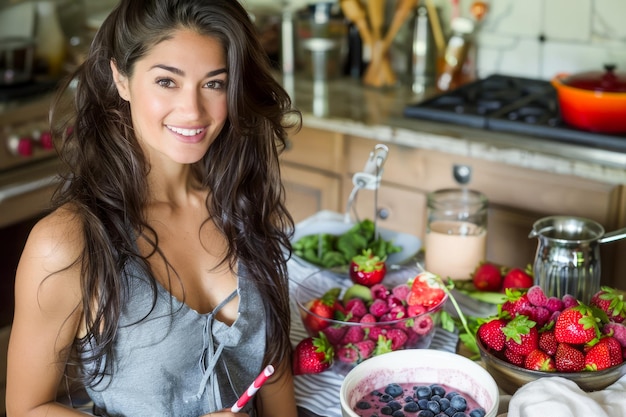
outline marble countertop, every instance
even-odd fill
[[[405,107],[433,95],[432,91],[421,94],[415,94],[409,86],[401,85],[385,88],[375,88],[364,86],[357,79],[343,78],[320,82],[315,82],[296,75],[295,77],[281,76],[284,87],[290,93],[296,107],[302,111],[305,126],[333,131],[411,147],[433,150],[553,173],[578,176],[583,178],[616,184],[626,184],[626,153],[516,134],[511,134],[404,117],[403,112]]]

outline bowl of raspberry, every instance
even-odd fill
[[[499,405],[499,392],[495,381],[487,371],[476,362],[461,355],[449,352],[430,349],[396,351],[380,357],[375,357],[356,366],[346,375],[340,388],[340,400],[343,417],[368,417],[388,415],[420,416],[432,415],[483,417],[496,417]]]
[[[370,287],[355,283],[346,276],[323,270],[317,271],[299,282],[295,290],[295,299],[304,327],[316,346],[326,354],[332,370],[345,375],[357,364],[376,356],[403,349],[421,349],[430,347],[436,328],[440,323],[440,315],[447,298],[447,294],[440,279],[432,274],[421,272],[415,267],[389,269],[382,282]]]
[[[499,306],[500,314],[486,319],[478,329],[476,339],[482,361],[502,390],[512,395],[523,385],[541,378],[557,376],[571,380],[586,392],[603,390],[626,374],[626,327],[623,322],[626,317],[626,306],[623,292],[603,286],[586,305],[569,294],[562,297],[547,296],[539,286],[535,285],[526,290],[509,291],[505,302]]]

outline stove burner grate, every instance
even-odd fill
[[[535,136],[545,139],[578,144],[623,152],[626,152],[626,135],[610,135],[580,130],[569,126],[561,120],[556,91],[548,81],[500,75],[493,75],[484,79],[473,82],[451,91],[416,104],[409,105],[404,110],[405,117],[430,120],[490,130]]]

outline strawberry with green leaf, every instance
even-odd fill
[[[595,306],[604,311],[607,315],[609,320],[618,323],[624,322],[626,318],[626,303],[624,300],[625,292],[609,287],[603,286],[600,290],[593,295],[589,303],[591,306]]]
[[[372,254],[372,250],[366,249],[361,254],[352,258],[349,268],[349,274],[350,278],[355,284],[359,284],[367,287],[371,287],[382,282],[386,274],[386,268],[385,259]]]
[[[332,347],[324,334],[320,332],[319,337],[308,337],[299,342],[294,351],[293,358],[293,371],[294,375],[311,374],[320,373],[330,368],[333,363],[334,351]]]
[[[538,348],[538,341],[539,337],[535,322],[524,315],[518,315],[504,326],[502,330],[506,337],[505,344],[506,349],[513,353],[523,357],[527,356],[532,351]]]
[[[337,310],[341,308],[338,299],[342,288],[336,287],[329,290],[319,298],[311,300],[306,306],[309,311],[314,314],[307,314],[303,319],[305,326],[311,331],[316,332],[329,326],[330,322],[327,320],[334,318]]]
[[[535,349],[526,356],[524,363],[524,368],[531,370],[535,370],[549,372],[554,372],[556,369],[555,361],[553,357],[549,355],[545,352],[540,349]]]
[[[568,308],[562,311],[556,321],[554,326],[555,338],[559,343],[578,344],[586,344],[598,340],[601,335],[598,324],[599,320],[593,315],[593,309],[583,304],[577,306]]]
[[[482,324],[481,324],[477,331],[477,335],[483,344],[488,348],[497,351],[501,351],[504,349],[506,337],[502,329],[508,324],[504,319],[495,318]]]
[[[609,347],[607,344],[601,343],[603,344],[598,343],[592,347],[585,355],[585,369],[591,371],[596,371],[609,368],[611,365],[611,359]]]

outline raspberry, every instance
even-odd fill
[[[565,294],[562,298],[563,304],[563,309],[565,309],[576,306],[578,305],[578,301],[574,296],[569,294]]]
[[[561,311],[564,309],[564,305],[562,300],[557,297],[553,296],[552,296],[548,298],[545,306],[550,312]]]
[[[356,318],[360,318],[364,316],[367,312],[367,308],[363,300],[359,298],[353,298],[348,301],[345,306],[346,313],[351,315]]]
[[[389,311],[389,308],[386,301],[383,299],[378,298],[373,301],[369,308],[369,311],[372,315],[376,317],[380,317],[384,314]]]
[[[620,323],[614,323],[610,322],[605,324],[603,328],[603,333],[608,334],[612,334],[614,338],[618,341],[624,350],[626,350],[626,326]]]
[[[413,331],[417,334],[422,335],[428,334],[432,329],[434,325],[433,318],[429,315],[422,315],[414,319],[414,323],[412,327]]]
[[[393,296],[401,300],[406,300],[407,297],[410,291],[410,287],[406,284],[400,284],[392,288],[392,292],[391,292]]]
[[[533,305],[537,307],[541,307],[545,306],[547,302],[547,298],[542,288],[538,285],[534,285],[528,289],[527,295],[529,302]]]
[[[396,350],[402,348],[405,344],[407,340],[407,335],[404,331],[400,329],[395,328],[387,330],[386,335],[387,339],[391,340],[391,346],[392,350]]]
[[[337,344],[341,341],[345,334],[347,330],[346,326],[341,325],[336,327],[334,326],[330,326],[323,329],[322,331],[326,336],[329,342],[333,345]]]
[[[389,294],[389,292],[387,288],[382,284],[376,284],[371,287],[371,291],[373,299],[379,299],[386,300]]]
[[[363,315],[359,321],[361,323],[376,323],[377,321],[375,317],[371,314],[369,313],[367,313]]]
[[[365,338],[365,330],[360,326],[350,326],[341,340],[341,344],[347,344],[359,342]]]

